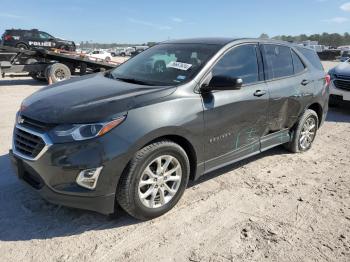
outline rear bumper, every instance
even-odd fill
[[[110,193],[106,195],[88,195],[84,192],[74,192],[75,190],[69,193],[64,193],[64,191],[59,191],[59,192],[46,183],[43,177],[27,162],[29,161],[19,158],[13,154],[12,150],[10,150],[9,155],[17,176],[21,180],[32,187],[36,191],[45,199],[49,202],[60,205],[76,208],[89,210],[104,214],[110,214],[114,212],[115,200],[115,193]]]

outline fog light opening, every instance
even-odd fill
[[[79,174],[76,179],[77,184],[85,188],[91,189],[95,189],[101,171],[103,167],[101,165],[101,167],[82,170]]]

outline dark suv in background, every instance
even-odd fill
[[[69,51],[75,51],[76,47],[74,42],[60,39],[53,36],[45,32],[34,29],[30,30],[14,29],[8,29],[2,36],[1,44],[6,46],[10,46],[22,49],[41,48],[49,49],[54,48],[61,49]]]
[[[117,203],[131,215],[140,219],[150,219],[161,215],[168,211],[177,203],[184,192],[189,179],[194,180],[206,173],[282,144],[292,152],[303,152],[310,149],[317,133],[327,114],[329,93],[329,77],[325,73],[317,55],[313,50],[269,40],[212,38],[171,41],[159,44],[144,51],[113,70],[70,80],[45,87],[24,100],[18,113],[14,130],[12,159],[19,177],[28,183],[50,202],[92,210],[106,214],[113,213]]]

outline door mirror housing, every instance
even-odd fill
[[[209,82],[202,85],[201,89],[204,91],[219,90],[238,90],[242,87],[243,81],[241,78],[235,78],[219,75],[215,76],[213,76]]]

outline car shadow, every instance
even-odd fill
[[[14,79],[8,77],[5,79],[0,79],[0,87],[3,86],[15,86],[13,85],[19,86],[23,85],[24,86],[29,86],[27,85],[34,86],[46,86],[47,84],[48,83],[38,81],[27,77],[25,77],[22,79],[20,78],[19,80],[18,78]]]
[[[0,241],[19,241],[37,239],[45,239],[66,236],[77,235],[87,231],[122,227],[135,224],[142,222],[133,218],[118,207],[116,215],[107,216],[90,211],[75,209],[56,205],[49,203],[40,197],[37,192],[24,183],[18,180],[10,163],[9,154],[0,155]]]
[[[350,123],[350,103],[343,104],[335,107],[330,107],[326,118],[326,121],[331,122],[345,122]]]

